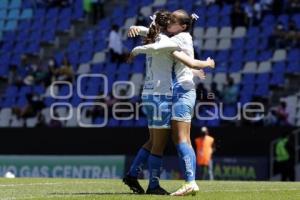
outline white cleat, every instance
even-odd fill
[[[180,188],[176,191],[170,194],[172,196],[183,196],[192,195],[196,195],[196,194],[199,190],[199,188],[196,182],[195,181],[191,181],[186,183]]]

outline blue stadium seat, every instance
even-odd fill
[[[263,38],[259,41],[258,47],[258,50],[263,51],[261,50],[266,50],[268,47],[268,41],[267,37]]]
[[[128,64],[124,63],[120,65],[117,71],[117,73],[121,74],[124,73],[129,73],[131,70],[131,66]]]
[[[40,41],[42,36],[42,31],[41,30],[38,30],[31,32],[31,34],[29,38],[26,40],[33,41]]]
[[[220,14],[220,7],[217,5],[210,5],[207,10],[206,15],[208,18],[214,17],[214,16],[218,15],[219,12]]]
[[[264,61],[266,61],[272,58],[273,54],[273,52],[269,50],[265,51],[264,51],[259,54],[258,55],[258,59],[257,60],[261,62]]]
[[[232,62],[229,64],[229,68],[228,71],[229,73],[238,72],[243,68],[243,63],[241,61],[235,62],[236,61]]]
[[[70,29],[71,25],[70,19],[67,18],[63,21],[59,22],[59,25],[58,23],[57,29],[61,31],[66,31]]]
[[[230,16],[226,16],[228,15],[225,16],[220,18],[219,25],[219,26],[224,27],[232,26],[231,25],[231,20]]]
[[[51,8],[47,11],[46,18],[47,19],[55,20],[59,15],[59,10],[56,8]]]
[[[17,25],[17,21],[13,20],[11,20],[7,22],[4,28],[4,30],[8,31],[12,31],[12,30],[16,29]]]
[[[295,61],[300,60],[300,50],[298,49],[292,49],[288,52],[287,59],[290,61]]]
[[[282,75],[285,71],[285,62],[283,61],[279,61],[281,62],[275,62],[273,66],[272,67],[272,72],[275,73],[282,73]]]
[[[219,21],[218,16],[213,16],[209,17],[206,21],[206,27],[218,27]]]
[[[55,39],[55,31],[53,30],[47,30],[49,31],[45,31],[43,32],[41,40],[48,43],[51,42],[53,42]]]
[[[232,47],[230,47],[234,50],[238,50],[241,51],[244,47],[245,43],[245,39],[243,38],[238,38],[233,40]]]
[[[18,9],[12,9],[14,10],[10,10],[7,17],[8,20],[15,20],[19,19],[20,15],[20,10]]]
[[[25,9],[22,11],[22,15],[21,13],[20,19],[27,19],[32,18],[33,14],[31,9]]]
[[[225,4],[222,8],[220,12],[220,15],[222,15],[222,17],[225,16],[229,16],[231,13],[232,6],[230,5]]]
[[[294,14],[292,18],[295,22],[297,26],[298,29],[300,29],[300,14]]]
[[[5,10],[0,10],[0,20],[4,20],[7,19],[7,11]]]
[[[249,38],[246,43],[245,48],[246,49],[248,50],[257,49],[258,47],[259,42],[258,37],[251,37],[253,38]]]
[[[21,0],[11,0],[9,7],[10,9],[14,9],[22,7],[21,6]]]
[[[71,15],[72,13],[71,8],[65,8],[60,12],[59,16],[59,20],[63,21],[65,19],[71,19]]]
[[[260,29],[259,31],[259,27],[250,27],[249,29],[248,27],[247,36],[249,39],[254,38],[255,38],[259,35]]]
[[[0,9],[7,9],[9,5],[8,0],[1,0],[0,3]]]
[[[32,90],[34,94],[36,94],[41,95],[45,93],[45,89],[43,85],[35,85],[34,87],[33,85],[33,90]]]
[[[99,41],[96,42],[94,50],[97,52],[102,51],[105,49],[106,49],[107,45],[105,41],[103,40]]]
[[[269,83],[269,79],[270,77],[269,73],[261,73],[263,74],[259,74],[257,75],[255,83],[260,85],[261,84],[268,84]]]
[[[17,86],[16,86],[11,85],[7,87],[5,92],[4,97],[9,98],[14,97],[18,94],[18,90]]]
[[[2,30],[3,31],[5,27],[5,23],[4,20],[0,20],[0,31],[2,34]]]
[[[245,53],[243,58],[245,62],[250,61],[256,61],[257,59],[257,55],[258,57],[257,52],[255,49],[251,49],[253,50],[249,50]]]
[[[215,59],[217,63],[222,62],[228,62],[229,55],[230,51],[228,50],[224,50],[222,51],[218,51],[217,55],[216,55]]]
[[[41,19],[45,17],[46,15],[46,10],[43,8],[39,8],[35,11],[34,18],[37,19]]]
[[[244,74],[242,78],[242,84],[247,85],[249,85],[254,84],[255,80],[255,74],[251,73],[246,73],[248,74]]]
[[[28,104],[27,99],[25,96],[21,96],[23,97],[19,97],[15,103],[15,106],[22,108]]]
[[[218,62],[217,61],[218,65],[213,71],[216,73],[227,73],[228,71],[228,63],[224,61],[222,62]]]
[[[285,82],[284,73],[274,73],[273,72],[272,77],[270,81],[270,85],[274,85],[276,86],[280,85],[283,86]]]
[[[300,67],[300,62],[298,61],[291,61],[290,63],[289,61],[286,71],[288,73],[300,73],[300,69],[299,65]]]
[[[257,96],[266,97],[269,95],[269,85],[267,84],[261,84],[263,85],[259,85],[256,89],[254,94]]]
[[[11,107],[15,106],[15,100],[17,99],[13,98],[5,98],[2,102],[2,107],[6,108],[10,107],[11,109]]]

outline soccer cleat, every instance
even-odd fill
[[[126,175],[123,179],[124,185],[125,183],[128,187],[129,185],[130,191],[131,189],[134,193],[143,194],[146,192],[144,190],[139,183],[137,178],[129,176],[130,175]]]
[[[157,195],[167,195],[171,194],[164,189],[159,186],[157,187],[152,189],[148,188],[146,192],[146,194]]]
[[[176,191],[170,194],[172,196],[181,196],[192,195],[196,195],[196,194],[199,190],[199,188],[196,182],[195,181],[191,181],[186,183],[180,188]]]

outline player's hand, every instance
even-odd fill
[[[141,31],[138,27],[135,26],[131,26],[128,31],[128,37],[137,37]]]
[[[215,61],[209,57],[208,57],[206,61],[208,66],[212,68],[215,68]]]
[[[199,70],[194,70],[194,76],[196,76],[202,80],[205,80],[206,76],[204,71],[201,69]]]

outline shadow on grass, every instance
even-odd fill
[[[98,192],[79,192],[75,193],[71,192],[73,193],[48,193],[48,195],[54,195],[52,196],[59,195],[63,195],[74,196],[78,196],[95,195],[141,195],[139,194],[127,192],[102,192],[104,193]]]

